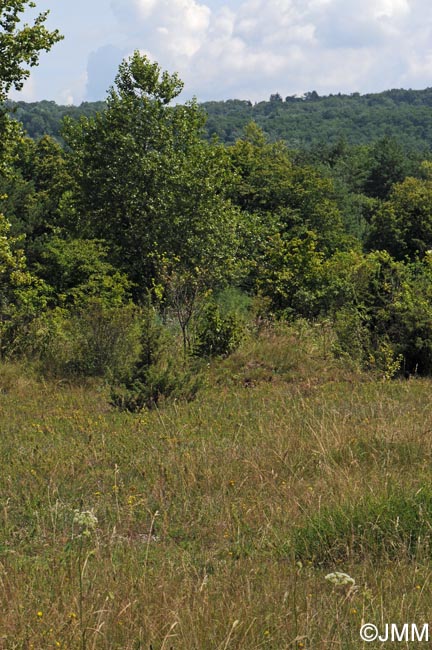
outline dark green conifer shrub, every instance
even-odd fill
[[[174,356],[168,354],[167,334],[162,325],[157,321],[154,309],[148,305],[143,312],[141,327],[141,351],[138,359],[129,373],[116,385],[111,388],[111,404],[120,409],[135,412],[147,408],[151,409],[158,406],[160,402],[169,399],[183,399],[189,401],[194,398],[201,384],[200,377],[193,374],[191,369],[176,361]]]

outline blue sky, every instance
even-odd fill
[[[103,99],[122,58],[139,49],[172,73],[176,70],[185,83],[184,100],[195,95],[200,100],[238,98],[256,101],[268,98],[271,93],[279,92],[283,97],[316,89],[321,94],[344,92],[371,92],[394,88],[423,88],[432,85],[432,3],[427,0],[83,0],[36,0],[38,10],[50,9],[49,26],[58,28],[66,38],[41,58],[39,67],[33,72],[23,91],[13,96],[28,101],[48,99],[67,104]]]

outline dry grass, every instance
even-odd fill
[[[20,368],[5,366],[0,371],[0,445],[3,470],[0,475],[0,649],[45,650],[56,648],[99,650],[238,650],[306,648],[362,649],[359,633],[361,621],[424,624],[431,610],[430,559],[426,552],[411,559],[403,552],[398,556],[352,555],[331,567],[295,561],[293,534],[321,512],[370,498],[382,499],[396,488],[412,494],[430,483],[432,443],[431,381],[425,380],[384,382],[365,379],[331,361],[317,338],[287,331],[247,343],[239,353],[210,369],[209,387],[191,404],[173,404],[160,411],[131,415],[110,410],[104,388],[37,383]],[[345,571],[355,578],[357,590],[333,587],[324,577],[332,569]],[[75,511],[94,511],[98,525],[86,535],[73,524]]]

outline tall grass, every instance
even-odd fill
[[[360,622],[426,622],[431,610],[429,536],[432,441],[431,382],[426,380],[382,382],[358,375],[331,359],[318,332],[297,331],[268,332],[247,342],[227,360],[210,362],[208,386],[193,402],[132,414],[111,409],[106,388],[96,383],[83,386],[36,380],[19,366],[0,366],[0,450],[3,468],[0,477],[0,646],[1,650],[62,648],[96,650],[204,650],[322,648],[358,649]],[[76,512],[93,512],[97,522],[89,537],[77,538]],[[349,591],[324,580],[330,570],[346,571],[355,579],[356,589]]]

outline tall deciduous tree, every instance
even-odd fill
[[[162,72],[157,64],[136,52],[121,64],[115,86],[109,92],[106,110],[95,117],[67,124],[64,135],[72,152],[73,173],[76,185],[75,228],[82,236],[104,238],[109,243],[111,259],[127,272],[142,294],[160,280],[160,260],[175,259],[177,271],[198,269],[214,279],[231,267],[235,256],[236,226],[236,212],[224,195],[228,171],[223,148],[205,143],[201,138],[204,117],[195,100],[183,105],[170,106],[170,102],[180,93],[183,85],[177,76]]]
[[[12,121],[6,113],[5,103],[10,89],[20,90],[30,73],[30,69],[37,65],[39,57],[41,51],[49,51],[54,44],[63,38],[57,30],[49,31],[44,24],[48,15],[48,11],[42,12],[37,15],[32,24],[19,25],[26,8],[34,9],[36,5],[30,0],[0,0],[0,171],[5,172],[7,168],[10,145],[20,134],[20,128],[16,122]]]

